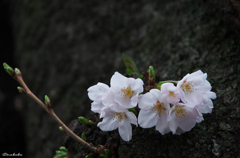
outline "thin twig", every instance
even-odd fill
[[[92,151],[100,154],[104,153],[105,146],[100,145],[96,147],[91,145],[82,139],[67,127],[59,118],[55,113],[53,109],[52,108],[48,108],[39,98],[34,95],[25,83],[22,77],[21,73],[13,76],[22,86],[25,90],[27,95],[40,105],[43,109],[49,113],[54,119],[64,130],[68,135]]]

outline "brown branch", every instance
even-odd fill
[[[21,73],[17,74],[16,74],[12,77],[15,79],[21,84],[26,92],[26,96],[27,95],[40,105],[43,109],[49,113],[54,119],[64,130],[68,135],[92,151],[96,153],[103,154],[104,152],[105,147],[102,145],[100,145],[96,147],[91,145],[82,139],[67,127],[59,118],[55,113],[53,109],[52,108],[48,108],[39,98],[34,95],[25,83],[22,77]]]

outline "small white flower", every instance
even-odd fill
[[[136,106],[138,102],[139,93],[143,92],[143,81],[140,79],[128,78],[124,76],[117,72],[115,72],[111,79],[110,84],[111,86],[110,91],[104,101],[104,104],[108,104],[113,101],[117,103],[121,106],[127,109],[130,108],[136,107]]]
[[[99,83],[101,82],[97,83],[98,84],[90,87],[89,87],[87,91],[88,91],[88,95],[91,100],[97,102],[101,102],[104,98],[108,92],[109,90],[109,86],[103,83]]]
[[[163,95],[165,95],[166,98],[169,103],[174,104],[178,103],[180,100],[179,92],[179,88],[177,87],[175,87],[173,83],[165,83],[161,85],[161,91]]]
[[[171,109],[170,114],[168,119],[169,121],[169,127],[173,134],[179,134],[183,133],[187,131],[189,131],[195,126],[196,122],[198,122],[200,121],[202,116],[201,115],[196,108],[191,108],[191,106],[184,104],[180,103],[176,105],[174,105]]]
[[[209,82],[206,80],[207,76],[206,72],[204,75],[203,72],[200,70],[197,71],[191,74],[187,74],[183,79],[178,82],[177,86],[180,90],[180,94],[181,100],[185,103],[190,103],[188,104],[193,106],[192,107],[199,104],[203,101],[203,94],[211,90],[211,86]]]
[[[98,123],[97,127],[98,126],[102,131],[110,131],[114,130],[118,128],[119,133],[121,137],[124,141],[130,141],[132,138],[132,128],[131,123],[136,125],[137,127],[137,119],[135,115],[127,110],[125,110],[121,112],[116,112],[111,110],[111,108],[104,108],[103,111],[103,118],[102,122]]]
[[[139,102],[139,108],[141,109],[139,113],[138,120],[139,125],[144,128],[150,128],[154,126],[160,133],[165,134],[166,132],[167,123],[167,119],[169,114],[170,106],[166,99],[164,97],[158,89],[153,89],[149,91],[151,92],[145,94],[140,97]]]

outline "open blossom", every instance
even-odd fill
[[[207,76],[206,72],[204,75],[203,72],[200,70],[197,71],[191,74],[187,74],[183,79],[178,82],[177,87],[178,87],[180,91],[180,95],[181,99],[184,103],[191,103],[188,105],[192,105],[192,107],[193,107],[198,104],[200,104],[203,100],[203,94],[211,90],[211,86],[209,82],[206,80]]]
[[[144,128],[150,128],[154,126],[160,133],[164,134],[166,133],[165,130],[167,126],[167,121],[169,113],[170,107],[169,103],[167,101],[162,94],[158,89],[153,89],[149,91],[151,92],[145,94],[140,97],[139,104],[139,108],[141,109],[139,113],[138,120],[139,125]]]
[[[171,109],[170,114],[168,119],[169,123],[169,127],[173,134],[178,134],[185,133],[183,132],[189,131],[195,126],[196,122],[200,122],[202,118],[202,116],[199,112],[196,107],[192,108],[191,107],[191,106],[184,104],[180,103],[176,105],[174,105]]]
[[[136,125],[137,127],[137,119],[135,115],[127,110],[123,109],[121,111],[119,107],[118,110],[120,111],[114,111],[109,107],[107,107],[102,110],[104,111],[102,114],[103,119],[102,122],[98,123],[97,127],[98,126],[102,131],[110,131],[114,130],[118,128],[119,133],[121,137],[124,141],[130,141],[132,138],[132,128],[131,123]]]
[[[161,91],[163,95],[165,95],[166,98],[169,103],[174,104],[178,103],[180,101],[179,88],[174,86],[174,84],[172,83],[165,83],[161,85]]]
[[[107,96],[105,100],[104,99],[104,104],[108,104],[114,101],[115,102],[119,104],[121,106],[127,109],[130,108],[136,107],[138,102],[139,93],[143,92],[143,81],[140,79],[128,78],[124,76],[117,72],[115,72],[111,79],[110,83],[111,87],[110,86],[110,91]]]

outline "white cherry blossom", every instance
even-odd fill
[[[191,107],[191,106],[184,104],[180,103],[176,105],[174,105],[171,109],[170,114],[168,119],[169,123],[169,127],[173,134],[179,134],[183,133],[187,131],[189,131],[195,126],[196,122],[198,122],[200,121],[202,116],[199,112],[196,107],[192,108]]]
[[[166,132],[165,130],[167,126],[167,119],[169,114],[170,106],[169,104],[162,94],[158,89],[153,89],[149,91],[151,92],[145,94],[140,97],[139,102],[139,108],[141,109],[138,116],[138,122],[141,127],[146,128],[150,128],[154,126],[160,133],[165,134]]]
[[[110,107],[108,107],[103,109],[103,111],[104,111],[102,116],[103,118],[102,122],[98,123],[97,127],[98,126],[102,131],[110,131],[114,130],[118,128],[119,133],[121,137],[124,141],[130,141],[132,138],[132,128],[131,123],[136,125],[137,127],[137,119],[135,115],[127,110],[121,110],[117,112],[112,110]]]
[[[110,91],[112,92],[109,92],[105,100],[104,99],[104,104],[108,104],[113,101],[117,103],[121,106],[127,109],[130,108],[136,107],[138,102],[139,93],[143,92],[143,81],[140,79],[128,78],[124,76],[117,72],[115,72],[111,79],[110,84],[111,86]]]
[[[206,72],[205,74],[200,70],[197,71],[191,74],[187,74],[183,79],[178,82],[177,87],[178,87],[180,91],[180,95],[181,99],[184,103],[190,103],[187,105],[192,105],[192,107],[193,107],[198,104],[200,104],[203,100],[203,94],[211,90],[211,86],[209,82],[206,80],[207,76]]]

